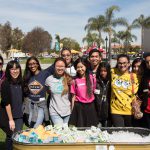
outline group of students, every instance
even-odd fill
[[[123,54],[118,55],[116,67],[111,69],[110,65],[106,62],[101,62],[102,60],[101,53],[96,49],[90,50],[88,59],[80,57],[73,63],[72,58],[71,51],[65,47],[61,52],[60,57],[55,60],[54,64],[44,70],[42,70],[38,59],[33,56],[27,59],[26,65],[23,77],[22,76],[22,71],[19,62],[13,60],[8,63],[5,72],[2,69],[3,63],[3,58],[0,56],[0,74],[1,94],[0,117],[0,127],[6,134],[6,149],[12,149],[12,134],[22,129],[24,123],[30,128],[34,127],[35,128],[41,124],[47,124],[50,120],[53,125],[65,123],[79,127],[102,126],[106,127],[107,126],[124,127],[139,126],[150,128],[150,54],[147,54],[143,60],[138,58],[132,62],[132,71],[130,68],[130,60],[128,56]],[[140,121],[133,118],[131,104],[136,94],[141,98],[142,102],[141,108],[144,115]]]

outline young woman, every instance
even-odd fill
[[[67,65],[65,60],[62,58],[57,58],[54,63],[54,67],[55,69],[54,74],[50,76],[46,79],[45,84],[49,90],[50,94],[50,99],[49,110],[51,119],[53,124],[59,124],[68,123],[69,118],[71,113],[71,104],[69,98],[69,86],[71,81],[71,77],[65,72],[66,68]]]
[[[1,93],[1,85],[2,83],[5,79],[5,72],[3,71],[3,67],[4,61],[2,56],[0,56],[0,95]]]
[[[103,62],[101,63],[100,63],[96,73],[96,79],[97,83],[96,81],[95,98],[96,109],[97,111],[99,120],[101,124],[101,126],[106,127],[110,125],[110,104],[111,88],[111,80],[110,65],[107,63]]]
[[[48,76],[48,72],[44,70],[41,70],[41,67],[39,62],[37,58],[33,56],[27,59],[26,66],[24,76],[24,92],[25,98],[23,106],[24,119],[26,120],[26,124],[30,127],[34,127],[35,128],[39,125],[43,123],[44,119],[46,121],[49,121],[49,115],[47,105],[46,96],[46,92],[45,81]]]
[[[97,126],[98,122],[98,118],[97,115],[94,101],[95,97],[94,96],[94,92],[96,85],[96,78],[93,77],[89,72],[87,68],[87,60],[83,59],[84,58],[80,58],[76,60],[74,66],[77,72],[77,76],[76,77],[73,81],[71,85],[71,91],[70,91],[72,95],[72,112],[71,117],[69,123],[70,125],[74,125],[78,127],[88,127],[93,126],[91,125]]]
[[[133,60],[132,65],[132,72],[136,74],[139,81],[139,83],[140,83],[143,71],[142,64],[142,58],[137,58]],[[137,119],[133,118],[133,126],[137,127],[141,127],[142,125],[143,120],[142,122],[143,119]]]
[[[138,94],[139,96],[142,101],[141,109],[142,109],[143,114],[142,123],[142,127],[145,127],[150,129],[150,52],[149,54],[148,52],[144,58],[144,62],[142,63],[143,65],[143,76],[142,76],[139,88]]]
[[[22,104],[23,100],[22,83],[22,77],[21,68],[18,62],[14,61],[9,61],[6,68],[6,78],[2,84],[1,93],[1,99],[2,97],[0,113],[1,114],[0,121],[0,126],[2,129],[6,134],[6,149],[8,150],[12,150],[12,136],[13,132],[16,132],[22,130],[23,124],[23,119]]]
[[[126,55],[122,54],[120,55],[119,55],[117,59],[117,63],[116,68],[114,68],[110,71],[112,71],[111,77],[112,75],[111,90],[111,114],[113,126],[118,127],[125,127],[132,126],[132,111],[131,104],[134,99],[138,89],[138,80],[136,74],[132,73],[132,76],[130,72],[129,73],[130,62],[129,57]]]
[[[133,60],[132,65],[132,72],[136,74],[139,80],[140,81],[143,71],[143,69],[141,65],[142,61],[142,58],[137,58]]]
[[[67,48],[63,48],[61,51],[61,57],[65,59],[67,65],[66,70],[66,74],[67,72],[70,76],[74,77],[76,75],[76,71],[73,65],[73,61],[72,57],[71,50]]]
[[[137,58],[133,60],[132,65],[132,71],[133,73],[140,74],[141,73],[140,66],[142,62],[142,59],[141,58]]]

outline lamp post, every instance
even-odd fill
[[[113,54],[114,53],[116,53],[116,46],[114,42]]]
[[[105,41],[106,43],[106,48],[105,46],[106,50],[106,61],[108,57],[107,54],[108,56],[107,44],[108,39],[106,35]]]

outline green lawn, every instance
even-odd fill
[[[5,142],[5,137],[6,137],[4,132],[0,129],[0,149],[3,150],[5,149],[5,145],[4,140]]]
[[[4,132],[0,129],[0,150],[5,150],[5,140],[6,136]],[[28,128],[24,125],[23,129],[24,129]]]
[[[54,62],[55,58],[38,58],[38,59],[40,62],[40,64],[52,64]],[[28,58],[24,59],[24,58],[20,60],[21,65],[22,64],[25,64],[27,59]]]

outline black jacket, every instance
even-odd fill
[[[5,107],[10,104],[11,106],[12,104],[12,97],[11,93],[10,84],[6,78],[2,84],[1,93],[1,98],[0,113],[0,123],[1,121],[0,126],[2,126],[2,124],[5,125],[7,124],[8,118]],[[22,95],[22,102],[23,100],[23,93]]]
[[[138,95],[142,101],[142,103],[141,108],[143,112],[146,108],[148,104],[148,98],[150,98],[150,70],[145,70],[144,74],[143,75],[139,86]]]
[[[12,131],[10,130],[9,125],[8,117],[5,107],[10,104],[10,105],[12,104],[12,100],[11,91],[10,84],[6,78],[2,84],[1,89],[1,97],[2,101],[1,99],[0,112],[0,128],[2,128],[2,129],[6,134],[10,136],[12,135]],[[23,100],[23,97],[22,98]]]
[[[95,100],[96,108],[99,119],[99,121],[104,121],[108,119],[110,112],[110,105],[111,89],[111,85],[110,81],[105,81],[101,80],[100,76],[99,78],[97,78],[96,88],[95,93]]]

